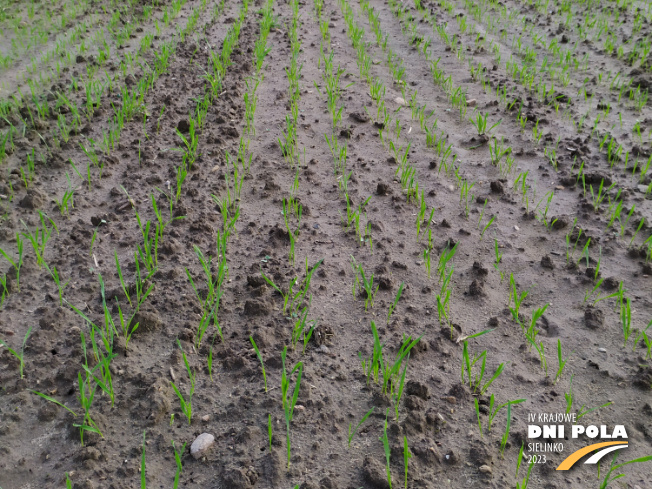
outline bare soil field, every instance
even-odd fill
[[[652,112],[648,95],[652,79],[652,3],[644,1],[418,0],[81,0],[0,0],[0,489],[55,488],[351,488],[652,488]]]

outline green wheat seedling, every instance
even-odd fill
[[[19,362],[19,374],[21,379],[25,378],[24,377],[24,368],[25,364],[24,357],[25,347],[28,339],[31,333],[32,326],[30,326],[27,331],[23,339],[21,348],[19,352],[11,348],[4,340],[0,339],[0,345],[4,346]]]
[[[253,347],[257,357],[261,364],[262,374],[263,375],[265,392],[267,392],[267,380],[265,368],[262,356],[252,336],[250,336],[250,341]]]
[[[489,220],[485,226],[483,228],[480,235],[480,239],[482,240],[485,233],[488,229],[494,222],[496,218],[496,217],[494,214]],[[480,220],[482,217],[481,215],[481,217]]]
[[[464,203],[464,207],[465,217],[469,217],[469,201],[472,201],[474,197],[470,192],[475,185],[475,183],[469,184],[468,180],[462,179],[460,187],[460,203]]]
[[[58,272],[55,266],[49,267],[46,262],[45,266],[48,271],[52,277],[57,287],[60,305],[63,305],[63,292],[66,287],[70,281],[70,279],[64,283],[62,283]]]
[[[596,192],[591,184],[589,187],[591,198],[592,203],[594,211],[598,211],[601,204],[604,200],[608,193],[613,189],[616,184],[615,181],[612,185],[605,189],[604,186],[604,180],[602,180]]]
[[[58,233],[58,228],[52,219],[51,219],[40,210],[38,211],[40,219],[41,226],[35,229],[34,232],[30,232],[25,222],[21,220],[21,222],[26,230],[26,233],[22,233],[24,237],[28,239],[36,256],[38,268],[43,266],[45,262],[44,259],[45,249],[54,229]],[[49,221],[52,227],[47,226]]]
[[[508,439],[511,426],[511,407],[513,403],[509,402],[507,405],[507,418],[505,431],[501,439],[500,448],[501,458],[504,458],[504,451],[506,447]]]
[[[23,254],[24,250],[24,242],[22,237],[20,233],[16,233],[17,253],[17,258],[15,259],[10,257],[8,253],[1,248],[0,247],[0,252],[10,264],[12,267],[16,281],[16,286],[19,291],[20,289],[20,271],[22,267],[24,258]],[[5,288],[6,291],[6,285]]]
[[[456,243],[451,249],[447,246],[440,256],[438,266],[439,282],[442,282],[446,277],[448,273],[448,264],[456,254],[458,245],[460,243]]]
[[[432,230],[430,227],[428,230],[428,241],[427,245],[424,249],[423,253],[424,265],[425,266],[428,278],[432,277],[431,276],[431,257],[433,248],[432,235]]]
[[[283,206],[283,213],[284,221],[290,242],[289,260],[291,264],[294,264],[296,239],[299,234],[300,225],[302,213],[302,205],[292,197],[288,199],[284,198],[282,202]],[[290,210],[296,216],[297,222],[297,226],[294,230],[290,223],[291,216],[290,215]]]
[[[535,458],[532,457],[528,465],[528,469],[526,475],[522,481],[517,481],[516,485],[516,489],[527,489],[530,480],[531,472],[535,462]],[[522,462],[523,456],[523,450],[524,446],[522,443],[517,461],[516,477],[517,476]]]
[[[374,341],[372,355],[370,359],[364,359],[359,351],[358,354],[364,374],[367,379],[367,384],[368,386],[371,380],[377,383],[379,382],[379,375],[382,362],[382,350],[384,345],[380,343],[378,333],[374,321],[371,321],[371,327]]]
[[[643,227],[645,223],[645,219],[646,218],[642,217],[637,228],[630,241],[628,245],[628,247],[631,247],[633,243],[640,231]]]
[[[624,339],[624,347],[625,347],[632,332],[631,325],[631,299],[623,295],[620,299],[620,319],[622,327]]]
[[[374,411],[375,407],[372,407],[362,418],[358,424],[357,424],[354,429],[352,423],[349,424],[347,441],[347,445],[350,449],[351,443],[351,442],[356,433],[360,427]]]
[[[528,202],[527,196],[527,192],[530,188],[526,181],[529,174],[529,171],[519,173],[513,184],[513,189],[521,193],[523,202]],[[520,188],[518,187],[520,183]]]
[[[383,443],[384,452],[385,456],[386,464],[385,463],[386,469],[386,473],[388,484],[390,489],[392,488],[392,483],[390,465],[390,460],[391,450],[387,433],[387,424],[388,426],[387,417],[387,413],[386,416],[383,427],[383,435],[379,438]]]
[[[178,489],[180,476],[182,472],[183,465],[182,464],[182,455],[185,453],[186,443],[183,444],[181,450],[177,451],[174,441],[172,441],[172,448],[173,448],[176,465],[176,469],[175,474],[173,485],[173,489]]]
[[[41,397],[47,401],[52,403],[67,410],[69,412],[75,417],[78,415],[74,412],[74,411],[55,399],[40,392],[33,390],[29,391]]]
[[[195,252],[200,262],[205,278],[206,290],[204,299],[204,293],[199,291],[194,282],[188,269],[186,267],[186,274],[198,300],[202,306],[202,315],[196,339],[196,348],[199,348],[209,325],[212,320],[222,341],[224,341],[221,328],[217,319],[217,313],[223,292],[222,285],[228,274],[228,266],[225,253],[220,253],[221,249],[226,249],[226,244],[221,245],[218,236],[218,255],[217,272],[213,274],[212,269],[213,258],[209,255],[207,259],[198,247],[194,245]],[[229,239],[225,235],[224,240]]]
[[[351,256],[351,265],[355,275],[355,281],[352,288],[354,300],[356,296],[356,289],[360,290],[358,287],[361,283],[361,289],[364,293],[365,297],[365,312],[369,307],[373,307],[374,299],[376,293],[379,287],[377,284],[374,290],[374,274],[367,278],[362,265],[358,264],[353,256]]]
[[[478,355],[474,355],[472,359],[469,354],[468,347],[468,339],[476,338],[492,331],[493,330],[489,329],[466,337],[463,342],[463,357],[461,375],[462,383],[466,382],[464,377],[468,377],[469,387],[475,392],[479,390],[479,395],[483,395],[491,385],[501,374],[504,368],[504,362],[499,365],[491,379],[483,384],[486,365],[487,351],[485,350]],[[472,370],[476,363],[481,360],[478,374],[472,375]]]
[[[583,404],[577,412],[577,418],[578,420],[587,415],[599,409],[610,406],[610,405],[614,403],[610,401],[602,405],[592,408],[588,408],[584,405]]]
[[[283,297],[283,314],[289,313],[293,316],[295,316],[297,307],[307,298],[312,278],[312,277],[319,266],[323,263],[323,259],[320,259],[309,271],[307,261],[306,259],[305,276],[303,281],[299,283],[298,277],[293,278],[289,283],[287,291],[283,290],[261,271],[261,277]],[[294,286],[298,286],[295,292],[294,290]]]
[[[565,235],[566,247],[566,260],[567,264],[574,260],[574,254],[580,239],[583,232],[582,228],[578,228],[578,235],[574,243],[571,247],[571,237],[572,233],[575,229],[577,221],[576,217],[572,226],[569,232]]]
[[[416,223],[417,234],[416,238],[418,243],[421,227],[421,226],[424,221],[427,208],[427,205],[425,200],[423,191],[422,190],[420,201],[420,205],[419,210],[417,214]],[[427,222],[430,223],[430,221]],[[434,208],[433,211],[434,213]]]
[[[113,329],[109,329],[108,335],[103,331],[99,329],[99,334],[106,350],[106,354],[98,345],[96,338],[96,334],[98,334],[98,329],[92,326],[91,333],[91,341],[93,353],[93,357],[96,364],[92,371],[87,364],[82,365],[87,374],[91,376],[97,385],[104,393],[108,395],[111,400],[111,406],[113,406],[115,398],[111,372],[110,367],[111,362],[117,355],[113,353]],[[99,376],[95,373],[99,371]]]
[[[258,98],[256,94],[257,89],[260,82],[260,78],[256,78],[255,80],[248,79],[245,81],[247,90],[244,94],[245,112],[246,130],[248,134],[255,135],[254,119]]]
[[[502,255],[499,250],[498,240],[494,238],[494,243],[495,261],[493,265],[500,275],[501,279],[501,283],[503,282],[504,276],[503,272],[500,270],[498,265],[501,263],[502,259]]]
[[[565,367],[568,360],[569,359],[563,360],[562,353],[562,348],[561,341],[562,340],[558,339],[557,348],[558,365],[558,369],[555,376],[555,383],[559,381],[561,378]]]
[[[518,324],[522,325],[519,315],[520,308],[522,303],[527,296],[529,291],[524,291],[519,296],[513,274],[510,274],[509,285],[510,289],[510,293],[508,302],[508,306],[515,322]],[[512,309],[511,305],[512,299],[514,302],[514,306]]]
[[[600,483],[599,489],[607,489],[612,482],[625,476],[626,475],[622,473],[612,476],[612,473],[618,470],[627,465],[635,463],[642,463],[652,461],[652,455],[641,457],[621,464],[615,465],[617,457],[615,454],[604,479]]]
[[[622,280],[619,284],[618,289],[614,292],[610,294],[607,294],[603,296],[598,295],[594,300],[592,304],[594,306],[599,302],[612,298],[615,298],[617,302],[617,306],[621,305],[625,291],[624,286]]]
[[[292,307],[294,303],[294,299],[296,296],[293,292],[294,287],[297,283],[298,279],[296,277],[290,281],[288,286],[287,293],[278,286],[269,278],[264,274],[261,269],[261,275],[266,282],[276,290],[277,290],[283,299],[283,314],[286,314]]]
[[[122,290],[130,305],[135,308],[139,308],[144,302],[154,289],[154,283],[150,284],[146,291],[145,287],[147,284],[147,280],[151,277],[151,273],[144,277],[141,272],[138,257],[138,252],[134,253],[135,266],[136,268],[135,283],[133,287],[127,285],[124,279],[117,252],[114,251],[116,267]]]
[[[489,145],[489,149],[492,165],[497,166],[505,155],[509,155],[512,151],[512,147],[505,147],[503,141],[503,137],[499,142],[497,138],[493,138]]]
[[[403,448],[404,462],[405,476],[404,487],[407,489],[408,485],[408,469],[409,459],[412,458],[412,454],[409,449],[407,437],[404,434],[403,441],[404,441]]]
[[[192,397],[194,393],[196,380],[196,375],[191,368],[188,361],[185,353],[182,348],[179,340],[177,338],[177,343],[182,353],[183,360],[187,371],[190,382],[190,387],[188,393],[188,398],[184,397],[175,383],[171,381],[170,383],[179,399],[182,411],[188,420],[188,424],[190,425],[192,416]]]
[[[302,353],[306,354],[305,351],[316,326],[316,320],[307,321],[308,308],[307,306],[299,313],[292,331],[291,345],[294,351],[300,339],[303,341],[303,348]],[[309,323],[310,327],[306,328]]]
[[[487,426],[488,431],[491,431],[491,427],[496,416],[503,408],[511,404],[518,404],[526,401],[526,399],[520,399],[512,401],[508,401],[502,404],[498,405],[494,408],[495,402],[495,398],[493,394],[490,397],[489,406],[489,410]]]
[[[9,290],[7,286],[7,282],[8,278],[6,274],[0,277],[0,286],[2,286],[2,293],[0,297],[0,307],[3,305],[6,298],[9,294]]]
[[[391,384],[389,389],[390,391],[390,396],[394,398],[395,419],[399,420],[399,408],[405,385],[405,379],[409,362],[409,352],[414,345],[418,342],[420,338],[410,344],[410,338],[409,336],[403,344],[400,350],[393,368],[395,368],[394,374],[390,371],[389,376]],[[405,365],[403,368],[402,375],[400,368],[403,358],[405,358]],[[387,364],[386,364],[383,375],[384,380],[386,378]],[[395,388],[393,387],[397,384],[399,385]],[[395,378],[391,378],[393,374]]]
[[[501,120],[492,125],[493,126],[488,127],[488,113],[483,114],[479,112],[477,112],[474,119],[469,119],[475,128],[479,136],[482,136],[490,132],[501,123]]]
[[[398,303],[401,297],[402,293],[404,289],[404,282],[401,282],[396,295],[394,299],[392,304],[390,306],[388,312],[387,320],[387,324],[389,324],[390,319],[392,315],[395,310]]]
[[[484,199],[484,203],[482,209],[480,213],[480,216],[478,221],[477,228],[480,229],[480,225],[484,216],[484,214],[486,207],[488,203],[488,199]]]
[[[66,172],[66,176],[68,180],[68,189],[64,193],[60,201],[57,202],[60,211],[62,216],[66,215],[70,216],[70,210],[74,208],[74,195],[75,189],[70,187],[70,180]]]
[[[481,419],[480,415],[481,413],[479,406],[478,398],[474,396],[474,406],[478,425],[481,438],[483,438],[483,431]]]
[[[118,318],[120,329],[125,340],[125,350],[128,350],[128,345],[131,340],[132,336],[139,326],[139,322],[132,324],[135,315],[139,308],[139,306],[133,311],[131,317],[126,321],[118,300],[116,296],[115,301],[115,306],[118,311]],[[118,328],[116,326],[111,313],[108,308],[104,300],[103,307],[104,307],[105,321],[108,321],[117,332]]]
[[[185,268],[187,277],[196,296],[201,305],[204,312],[205,312],[211,309],[211,305],[215,302],[216,296],[219,290],[220,280],[224,278],[225,271],[223,271],[222,276],[214,277],[211,267],[212,267],[213,257],[211,256],[206,257],[198,246],[194,245],[193,247],[199,261],[205,277],[205,283],[206,287],[205,298],[202,297],[203,294],[199,290],[196,285],[189,270]]]
[[[153,193],[150,196],[154,212],[157,219],[158,223],[156,230],[158,237],[158,241],[162,242],[163,235],[165,230],[172,222],[177,220],[184,219],[186,216],[172,216],[174,202],[172,198],[164,192],[159,189],[161,193],[168,197],[169,201],[169,207],[170,219],[165,221],[159,209],[157,201]]]
[[[293,413],[298,397],[303,369],[303,362],[298,362],[290,372],[288,373],[286,369],[286,361],[287,347],[284,347],[281,357],[282,359],[282,375],[281,384],[282,402],[286,424],[287,466],[289,470],[290,464],[291,451],[290,430],[290,424],[293,418]],[[288,395],[290,384],[289,378],[296,370],[297,376],[293,392],[290,398],[288,400]]]
[[[649,341],[649,336],[648,338],[647,332],[652,326],[652,319],[650,321],[644,330],[638,332],[636,337],[633,343],[632,351],[634,351],[639,342],[644,342],[644,343],[648,349],[648,358],[649,356],[649,350],[652,345]]]
[[[371,380],[381,385],[383,394],[388,394],[394,401],[396,414],[398,420],[398,410],[403,391],[405,378],[410,351],[420,341],[421,337],[414,340],[410,337],[405,338],[393,362],[383,360],[383,346],[380,342],[375,324],[372,320],[371,325],[374,340],[373,347],[372,357],[365,360],[359,352],[359,356],[364,373],[367,378],[367,384]],[[405,359],[405,365],[401,373],[401,368]],[[382,380],[380,377],[382,373]]]
[[[534,210],[535,214],[537,214],[538,208],[545,198],[546,200],[546,204],[542,213],[538,213],[538,217],[541,223],[549,230],[553,229],[556,219],[549,223],[547,217],[552,200],[554,196],[554,191],[550,191],[541,199],[537,205]]]
[[[204,310],[198,326],[195,342],[195,348],[199,349],[212,319],[213,321],[222,342],[224,341],[222,330],[216,318],[216,313],[219,306],[221,295],[222,297],[222,291],[221,287],[218,287],[218,291],[214,299],[210,310]]]
[[[268,436],[269,448],[271,454],[272,452],[273,430],[272,425],[272,419],[271,414],[268,414]]]
[[[87,370],[86,372],[85,378],[82,377],[82,373],[78,371],[78,382],[79,390],[78,399],[84,411],[84,415],[82,424],[73,424],[73,426],[80,429],[80,433],[81,445],[84,446],[84,433],[87,431],[98,434],[103,437],[101,432],[91,417],[90,412],[97,388],[97,384],[93,381]],[[85,341],[82,345],[85,357]],[[87,367],[87,360],[84,361]]]
[[[546,304],[544,307],[536,309],[533,313],[530,325],[525,331],[526,338],[532,347],[533,345],[538,353],[540,358],[541,366],[547,377],[547,361],[545,355],[544,345],[542,341],[538,343],[536,342],[536,338],[539,332],[538,328],[536,328],[536,323],[545,312],[549,304]]]
[[[440,292],[436,296],[436,302],[438,313],[438,320],[440,324],[444,324],[443,318],[449,324],[451,333],[451,339],[453,339],[454,325],[452,321],[450,320],[449,315],[450,304],[449,304],[452,291],[451,281],[454,267],[451,266],[441,284]]]

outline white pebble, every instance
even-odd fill
[[[201,433],[193,442],[190,449],[192,455],[196,460],[203,456],[214,443],[215,439],[213,435],[208,433]]]

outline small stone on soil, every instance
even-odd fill
[[[214,443],[215,439],[213,435],[208,433],[201,433],[193,442],[190,448],[191,454],[196,460],[202,457]]]

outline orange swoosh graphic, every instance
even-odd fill
[[[615,441],[613,442],[604,442],[593,444],[583,448],[576,451],[570,455],[558,466],[556,470],[567,470],[571,468],[579,459],[583,457],[589,453],[598,449],[610,446],[617,445],[627,445],[627,442],[619,441]]]

